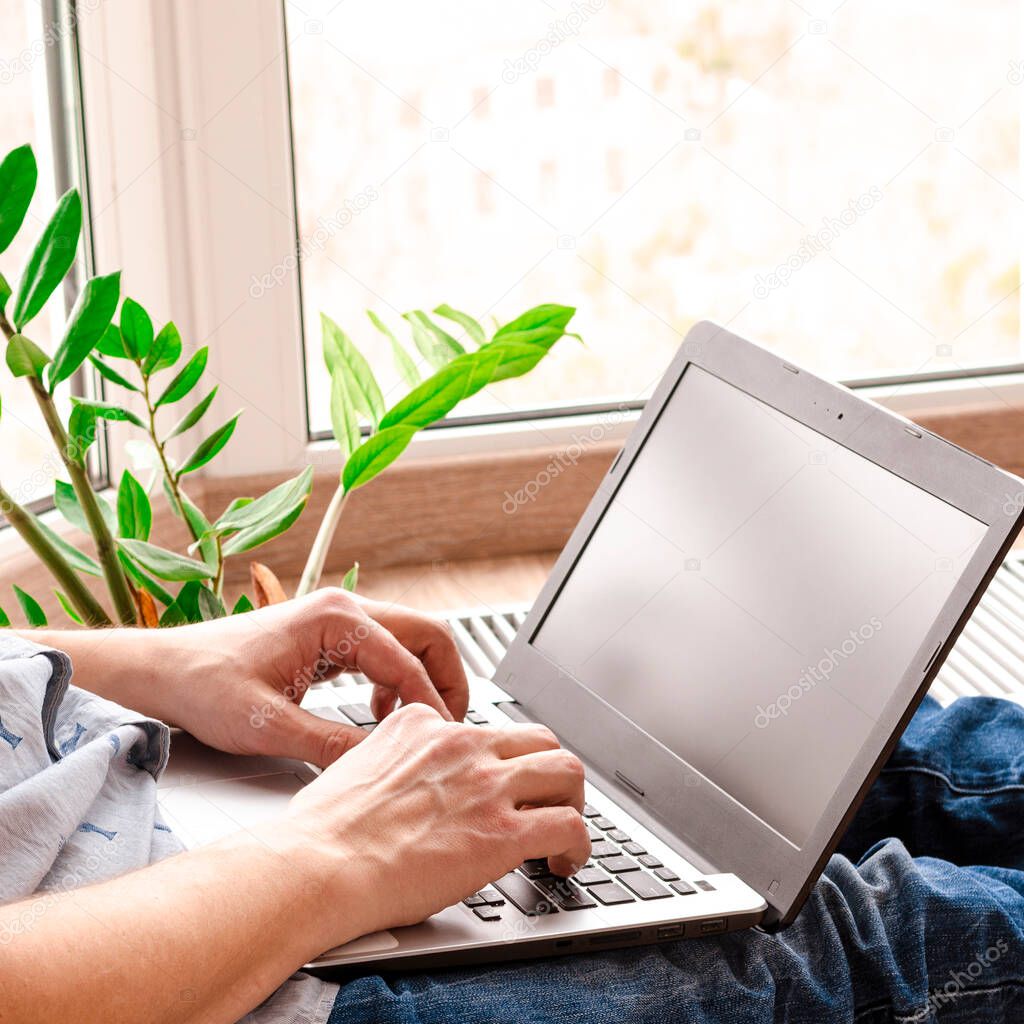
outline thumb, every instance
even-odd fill
[[[356,726],[341,723],[340,714],[337,719],[329,719],[333,709],[318,709],[313,713],[293,704],[288,704],[283,708],[279,717],[275,722],[274,734],[266,752],[273,755],[297,759],[325,768],[365,738],[368,734]]]

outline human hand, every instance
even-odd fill
[[[315,878],[324,891],[323,949],[371,931],[416,923],[482,888],[528,859],[548,857],[552,872],[567,877],[587,862],[591,844],[582,818],[584,769],[577,757],[560,748],[553,734],[543,726],[511,724],[501,729],[449,723],[425,704],[413,704],[394,713],[363,742],[292,798],[284,828],[300,833]]]
[[[298,706],[310,684],[348,670],[360,671],[374,682],[373,711],[384,720],[400,698],[403,704],[421,702],[445,718],[462,720],[468,706],[468,684],[459,653],[444,623],[409,609],[364,600],[337,589],[323,589],[308,596],[241,615],[162,631],[133,631],[145,661],[133,666],[149,682],[148,707],[138,700],[135,706],[183,728],[205,743],[231,753],[288,756],[325,767],[367,736],[358,728],[324,720]]]

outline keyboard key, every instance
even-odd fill
[[[592,841],[598,841],[604,839],[604,833],[587,823],[587,829],[589,837]]]
[[[499,910],[494,907],[488,906],[474,907],[474,912],[479,919],[486,921],[496,921],[501,920],[501,914]]]
[[[675,881],[670,884],[673,890],[680,895],[688,895],[696,893],[697,890],[687,882],[683,881]]]
[[[573,876],[573,880],[579,884],[586,886],[597,885],[612,882],[606,873],[595,867],[584,867]]]
[[[364,731],[368,733],[374,731],[377,727],[377,723],[367,723],[358,727]]]
[[[614,829],[608,832],[609,838],[619,843],[625,843],[630,841],[630,836],[620,829]]]
[[[503,894],[510,903],[527,916],[539,916],[556,913],[557,908],[549,897],[542,893],[520,874],[513,872],[504,876],[493,884],[496,889]]]
[[[487,901],[479,894],[475,894],[462,901],[466,906],[473,908],[485,905]]]
[[[533,879],[548,876],[551,872],[546,859],[526,860],[521,867],[521,871],[529,878]]]
[[[639,862],[644,866],[650,868],[657,868],[662,866],[662,863],[656,856],[649,854],[638,856]]]
[[[637,871],[620,876],[621,882],[643,900],[659,899],[671,896],[671,892],[660,883],[644,872]]]
[[[585,804],[582,814],[584,818],[594,818],[600,816],[600,812],[589,804]]]
[[[679,880],[679,876],[669,868],[665,867],[659,867],[654,870],[654,874],[661,880],[670,882]]]
[[[634,861],[627,857],[619,855],[602,860],[601,865],[605,870],[615,874],[621,874],[627,872],[639,871],[639,865]]]
[[[550,877],[536,881],[537,887],[554,900],[560,908],[567,911],[590,908],[597,906],[596,902],[590,897],[586,891],[573,884],[569,879]]]
[[[605,831],[612,830],[616,828],[615,824],[609,819],[602,816],[598,816],[592,820],[592,824],[598,828]]]
[[[486,904],[493,906],[499,906],[504,905],[504,899],[498,891],[491,887],[486,887],[477,894]]]
[[[474,724],[481,725],[488,724],[489,720],[482,714],[473,710],[470,710],[466,712],[465,721]]]
[[[704,891],[711,892],[715,891],[715,887],[709,882],[705,880],[698,880],[694,883],[697,887]]]
[[[355,724],[361,726],[365,725],[376,724],[377,720],[367,705],[362,703],[348,705],[339,705],[338,709]]]
[[[606,905],[613,905],[634,902],[634,897],[628,893],[618,885],[611,883],[611,884],[596,886],[589,890],[602,903]]]
[[[619,850],[615,845],[606,841],[601,840],[592,842],[591,858],[597,859],[619,855]]]
[[[634,842],[623,842],[623,850],[627,853],[636,856],[642,855],[646,853],[645,848],[638,843]]]

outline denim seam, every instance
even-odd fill
[[[969,796],[977,796],[994,795],[999,792],[1016,791],[1024,791],[1024,784],[1018,783],[998,783],[983,787],[972,788],[955,783],[947,776],[938,770],[920,766],[897,766],[884,768],[882,774],[903,773],[913,773],[924,774],[940,780],[951,790],[959,794]]]
[[[1020,988],[1024,982],[1012,978],[998,984],[981,987],[959,989],[953,996],[947,997],[948,1001],[954,1002],[964,996],[988,996],[1000,994],[1007,988]],[[922,1017],[922,1007],[907,1014],[894,1013],[894,1020],[899,1024],[914,1024],[919,1021],[923,1021],[932,1016],[934,1011],[929,1008],[926,1014]],[[941,993],[941,989],[929,990],[928,1001],[937,993]]]

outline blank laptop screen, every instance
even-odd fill
[[[533,638],[536,649],[796,846],[804,844],[914,656],[987,528],[984,524],[691,363]]]

